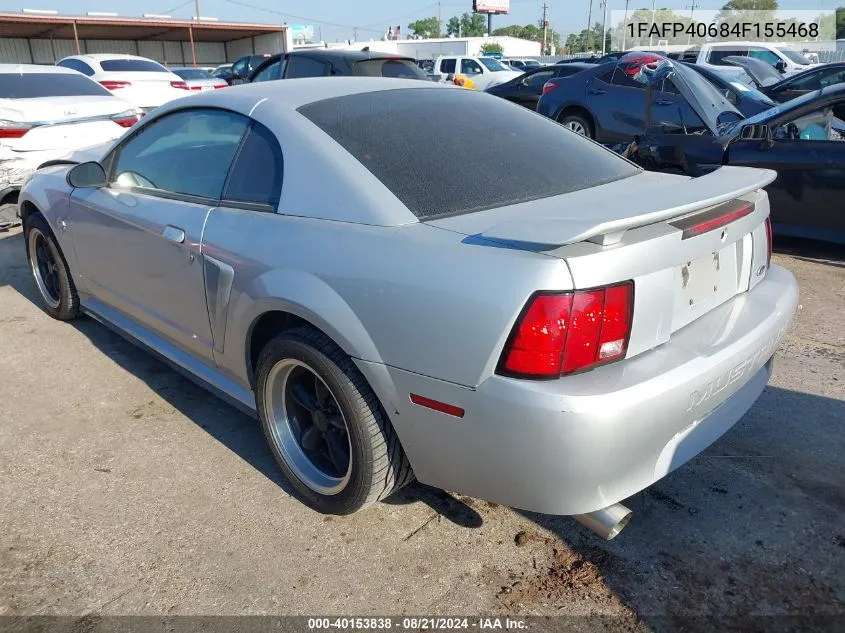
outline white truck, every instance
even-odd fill
[[[440,56],[434,60],[430,70],[426,69],[429,75],[440,75],[443,80],[451,76],[464,75],[473,81],[475,90],[483,91],[488,87],[504,83],[523,74],[503,64],[495,58],[480,56]]]
[[[816,64],[786,43],[752,42],[720,42],[718,43],[708,43],[697,46],[672,45],[668,46],[640,46],[631,50],[647,50],[666,53],[670,58],[707,67],[723,73],[737,73],[737,67],[723,60],[730,56],[744,56],[756,58],[768,63],[785,75],[789,75],[806,70]]]

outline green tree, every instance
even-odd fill
[[[653,19],[651,9],[638,9],[629,15],[627,20],[623,25],[622,21],[611,29],[611,40],[613,49],[626,50],[636,46],[655,45],[664,40],[671,44],[688,44],[689,36],[685,33],[675,36],[670,32],[662,32],[661,25],[666,24],[682,24],[685,29],[692,22],[689,16],[684,16],[666,8],[656,9]],[[600,49],[600,34],[597,40],[599,44],[596,48]],[[652,31],[652,24],[657,25]]]
[[[458,17],[453,17],[449,19],[446,30],[448,35],[459,37],[476,37],[485,35],[487,28],[487,22],[484,15],[475,13],[471,14],[465,13]]]
[[[439,37],[441,36],[439,19],[436,17],[428,17],[430,18],[421,19],[408,24],[408,28],[415,36],[433,38]]]
[[[503,46],[495,42],[489,42],[482,45],[480,51],[482,55],[489,55],[495,53],[504,53],[504,49]]]
[[[722,8],[723,12],[758,11],[776,11],[778,8],[778,0],[729,0]]]
[[[845,39],[845,7],[839,7],[836,11],[836,18],[835,25],[836,39]]]
[[[732,26],[753,23],[763,23],[775,21],[778,4],[777,0],[731,0],[722,7],[722,9],[715,20],[720,23],[726,23]]]
[[[516,25],[510,25],[493,30],[493,35],[500,36],[507,36],[539,42],[543,43],[543,28],[535,24],[529,24],[524,26]],[[553,46],[556,48],[560,48],[560,34],[552,29],[547,27],[546,34],[546,38],[547,50]]]

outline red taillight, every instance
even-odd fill
[[[767,268],[770,267],[773,248],[773,235],[771,221],[770,217],[767,217],[765,221],[765,227],[767,243]]]
[[[171,81],[170,84],[172,88],[174,88],[184,90],[189,90],[189,89],[187,85],[184,81]]]
[[[699,213],[674,221],[671,225],[682,230],[681,240],[685,240],[708,232],[724,226],[750,214],[754,211],[755,207],[753,203],[738,200],[723,204],[703,213]]]
[[[558,86],[554,82],[550,81],[544,84],[542,88],[542,94],[545,94],[557,88]]]
[[[125,88],[131,85],[131,82],[125,81],[119,81],[105,80],[99,82],[101,85],[109,90],[115,90]]]
[[[203,87],[199,86],[192,86],[188,88],[192,91],[201,91]]]
[[[31,128],[27,126],[28,127],[4,127],[0,126],[0,139],[15,139],[23,137]]]
[[[228,87],[228,84],[221,84],[219,85],[215,85],[214,88],[216,89],[220,89]]]
[[[529,301],[523,314],[515,325],[499,365],[499,373],[518,377],[541,378],[554,378],[562,375],[586,370],[595,366],[623,358],[627,350],[633,309],[633,282],[625,283],[592,290],[555,294],[537,294]]]
[[[143,117],[143,112],[131,110],[113,116],[112,120],[123,128],[130,128]]]

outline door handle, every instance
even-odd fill
[[[603,95],[607,94],[607,91],[603,89],[590,89],[588,92],[593,95]]]
[[[169,225],[164,228],[162,232],[162,236],[166,239],[174,243],[180,244],[184,243],[185,239],[185,233],[183,229]]]
[[[653,105],[660,106],[669,106],[673,104],[674,102],[670,100],[655,100]]]

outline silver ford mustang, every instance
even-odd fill
[[[790,273],[772,264],[766,186],[774,172],[728,167],[698,179],[650,173],[543,117],[490,95],[431,83],[361,78],[327,78],[254,84],[171,101],[137,124],[96,162],[45,167],[21,191],[20,206],[32,275],[48,314],[69,321],[85,312],[153,351],[216,393],[257,414],[277,463],[306,503],[324,513],[350,513],[385,497],[412,480],[532,511],[571,515],[609,539],[619,532],[631,515],[619,502],[665,476],[724,434],[752,405],[769,380],[774,353],[797,307],[797,285]]]

